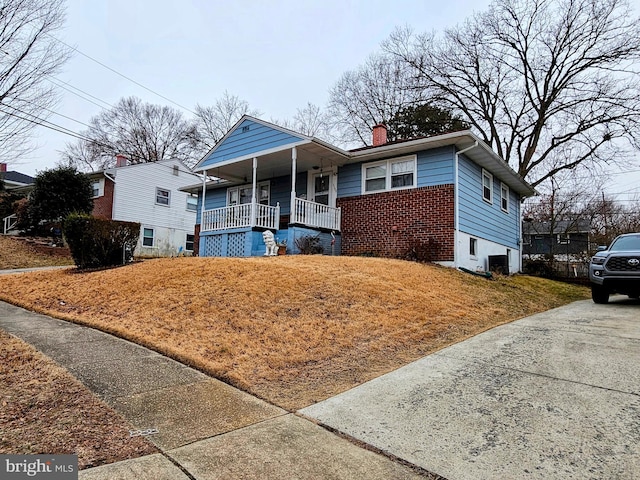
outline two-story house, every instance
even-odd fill
[[[196,221],[197,199],[195,195],[180,191],[180,188],[200,181],[200,177],[179,161],[170,160],[129,165],[125,156],[117,156],[115,167],[91,174],[94,204],[93,215],[98,217],[122,221],[140,222],[141,226],[140,239],[135,251],[135,255],[150,256],[174,256],[183,252],[189,254],[194,250],[194,225]]]
[[[347,151],[322,141],[249,116],[244,116],[193,169],[213,179],[182,189],[198,196],[197,232],[200,256],[249,256],[265,254],[262,231],[269,228],[279,240],[287,240],[287,253],[298,253],[299,239],[306,236],[317,237],[325,253],[409,258],[412,251],[421,250],[430,260],[444,265],[487,271],[492,257],[504,258],[511,273],[520,270],[520,203],[522,198],[535,194],[534,190],[493,151],[469,130],[430,137],[391,142],[386,141],[386,127],[379,125],[373,130],[373,146]]]

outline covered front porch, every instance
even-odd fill
[[[198,193],[198,216],[201,256],[240,256],[261,255],[265,252],[262,231],[271,230],[278,241],[287,245],[287,253],[297,253],[296,240],[302,235],[317,237],[326,244],[325,253],[337,254],[341,227],[341,211],[336,207],[337,187],[337,169],[347,161],[346,154],[315,139],[304,137],[248,118],[239,123],[209,154],[196,169],[204,173],[203,183]]]

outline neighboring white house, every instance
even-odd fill
[[[174,160],[128,165],[125,157],[118,156],[116,167],[91,174],[94,194],[94,207],[93,214],[98,217],[122,221],[140,222],[141,226],[140,238],[134,254],[146,256],[174,256],[182,252],[189,254],[193,249],[197,207],[197,196],[178,190],[182,187],[201,181],[201,177],[195,174],[180,161]]]

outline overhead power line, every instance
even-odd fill
[[[153,90],[137,81],[123,74],[111,67],[105,64],[85,53],[72,46],[61,40],[56,37],[48,35],[53,39],[64,45],[69,48],[106,69],[135,84],[140,87],[161,98],[195,115],[197,114],[190,109]]]
[[[113,105],[69,83],[54,77],[46,79],[55,85],[77,96],[82,99],[91,103],[97,106],[102,109],[113,108]],[[83,94],[96,100],[105,105],[101,105],[89,99],[84,97],[76,92],[80,92]],[[70,90],[72,89],[77,91]],[[106,105],[107,107],[103,106]]]

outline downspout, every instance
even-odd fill
[[[473,145],[466,148],[455,153],[454,172],[454,268],[459,268],[458,253],[459,221],[459,155],[460,155],[478,146],[478,141],[476,140]]]

